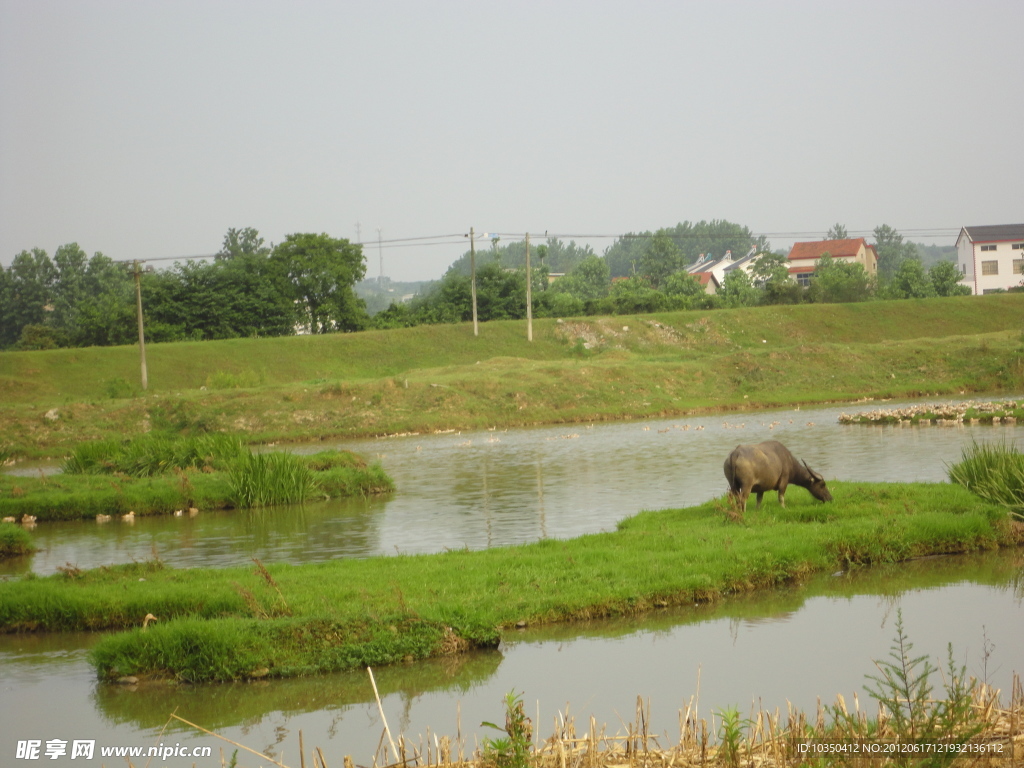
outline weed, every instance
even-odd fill
[[[215,390],[247,388],[254,388],[264,384],[266,378],[265,371],[259,375],[250,369],[237,373],[233,373],[222,371],[215,372],[207,377],[205,385],[208,389]]]
[[[55,569],[67,579],[71,580],[80,579],[83,575],[83,570],[69,562],[66,562],[64,566],[59,566]]]
[[[966,677],[966,666],[955,667],[951,643],[947,648],[947,666],[945,672],[945,698],[934,698],[930,678],[938,669],[932,665],[927,656],[911,656],[913,647],[904,630],[902,611],[897,611],[896,636],[889,655],[891,660],[874,661],[881,674],[867,677],[875,683],[867,692],[881,704],[891,721],[887,724],[901,743],[916,744],[963,744],[982,731],[983,726],[973,707],[978,682]]]
[[[484,721],[480,725],[501,731],[507,735],[503,738],[493,739],[485,738],[483,742],[483,764],[495,768],[528,768],[532,734],[531,720],[525,715],[522,697],[511,690],[505,697],[506,718],[504,729],[493,723]]]
[[[111,399],[124,399],[136,397],[136,391],[134,386],[124,378],[119,377],[108,380],[104,382],[104,390],[107,397]]]
[[[718,711],[721,722],[718,735],[720,740],[720,750],[727,764],[736,768],[739,764],[740,754],[744,738],[744,732],[751,724],[749,720],[741,719],[739,710],[735,706]]]

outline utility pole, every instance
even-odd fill
[[[474,337],[478,336],[478,322],[477,303],[476,280],[475,255],[475,236],[474,229],[472,226],[470,230],[471,250],[471,287],[472,309]]]
[[[379,265],[379,276],[378,283],[380,286],[383,282],[383,267],[382,244],[382,229],[377,227],[378,239]]]
[[[138,260],[134,260],[134,276],[136,293],[137,315],[141,368],[141,384],[143,392],[148,389],[148,378],[145,348],[141,294],[140,263]]]
[[[533,341],[532,326],[532,305],[531,282],[530,253],[530,235],[526,232],[525,241],[526,286],[526,306],[527,328],[527,337],[529,342]]]

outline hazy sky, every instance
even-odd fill
[[[612,235],[722,217],[767,234],[775,247],[820,236],[836,221],[858,235],[886,222],[917,241],[949,243],[961,225],[1024,222],[1024,3],[1019,0],[947,2],[751,2],[451,1],[269,2],[261,0],[0,0],[0,264],[32,246],[52,251],[69,241],[119,260],[215,253],[229,227],[255,227],[271,243],[288,233],[315,231],[355,240],[359,221],[372,277],[378,273],[377,228],[385,240],[476,232]],[[384,273],[398,280],[435,279],[467,248],[459,244],[383,248]],[[599,254],[613,241],[589,240]]]

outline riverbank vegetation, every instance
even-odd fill
[[[138,271],[147,341],[158,342],[278,336],[469,321],[472,316],[471,253],[467,250],[440,279],[406,303],[382,277],[362,289],[377,311],[371,317],[365,300],[353,291],[367,269],[362,245],[322,234],[290,234],[278,245],[268,246],[255,228],[229,229],[212,261],[184,260],[164,270],[118,263],[98,252],[90,258],[76,242],[58,247],[52,260],[41,247],[17,254],[8,269],[0,268],[0,347],[26,350],[129,344],[136,335],[134,271]],[[944,297],[969,293],[955,264],[955,249],[930,250],[908,242],[887,224],[873,230],[879,275],[870,275],[859,265],[822,258],[807,290],[789,274],[785,251],[772,251],[767,239],[732,221],[711,220],[622,235],[600,257],[589,247],[551,237],[532,247],[532,313],[534,317],[618,315],[662,311],[766,305]],[[526,240],[503,242],[496,237],[475,256],[477,308],[482,322],[526,317]],[[752,270],[734,269],[712,295],[687,270],[700,262],[708,265],[728,254],[737,260],[749,252],[758,254]],[[825,239],[846,239],[846,227],[836,224]]]
[[[1024,456],[1013,445],[988,443],[984,444],[974,443],[963,450],[962,460],[949,468],[948,474],[951,481],[964,487],[986,500],[1004,507],[1017,518],[1024,520]]]
[[[62,474],[31,477],[0,474],[0,516],[30,516],[41,522],[95,517],[101,523],[117,516],[131,523],[136,515],[197,513],[200,509],[242,509],[358,495],[381,493],[393,490],[393,483],[378,463],[369,464],[353,452],[332,450],[304,456],[277,452],[254,454],[237,438],[215,435],[183,438],[149,434],[130,440],[106,440],[81,444],[64,462]]]
[[[29,532],[16,523],[4,522],[0,524],[0,559],[31,553],[36,550]]]
[[[409,765],[493,768],[680,768],[707,766],[711,768],[829,766],[888,768],[892,766],[944,766],[951,768],[1020,765],[1024,730],[1024,692],[1017,677],[1007,696],[983,682],[970,678],[949,659],[941,671],[926,657],[911,657],[912,644],[900,627],[889,660],[875,661],[888,677],[868,690],[876,705],[872,713],[855,698],[850,703],[840,694],[833,705],[818,704],[817,711],[809,712],[790,707],[784,712],[755,707],[746,712],[734,707],[705,710],[694,695],[678,713],[679,731],[675,737],[650,732],[651,705],[638,695],[634,720],[620,721],[615,731],[593,721],[578,725],[568,706],[554,718],[554,729],[546,738],[527,714],[522,696],[513,691],[506,695],[504,726],[482,723],[507,734],[469,748],[465,735],[406,738],[403,733],[380,742],[373,765],[397,767]],[[313,747],[311,763],[319,768],[327,765],[321,749]],[[235,742],[238,747],[285,768],[284,764]],[[936,672],[942,672],[942,690],[936,684]],[[170,718],[198,727],[174,715]]]
[[[0,353],[0,447],[19,457],[65,456],[81,441],[139,435],[151,430],[194,435],[228,432],[250,443],[318,439],[677,415],[830,401],[1020,390],[1024,385],[1024,346],[1021,334],[1023,295],[1004,295],[858,304],[782,306],[581,320],[536,320],[532,344],[519,321],[485,323],[474,338],[471,325],[423,326],[392,331],[151,345],[148,349],[149,392],[137,390],[138,350],[119,347]]]
[[[833,484],[834,503],[821,505],[804,494],[793,496],[786,510],[768,502],[739,523],[723,499],[691,508],[642,513],[622,521],[615,532],[481,551],[453,551],[432,555],[343,560],[298,566],[178,570],[164,567],[157,561],[0,583],[0,627],[3,631],[133,629],[103,638],[92,655],[102,678],[136,675],[168,676],[184,680],[221,680],[268,676],[285,677],[434,656],[497,643],[499,628],[646,612],[664,606],[702,602],[864,564],[1019,544],[1024,532],[1002,509],[953,484]],[[150,612],[160,620],[143,631],[137,628]]]

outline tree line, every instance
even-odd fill
[[[629,314],[671,310],[728,308],[776,304],[817,303],[916,298],[970,294],[954,262],[938,261],[926,270],[915,245],[886,224],[874,229],[879,275],[869,275],[863,267],[826,256],[818,262],[809,286],[800,286],[789,273],[787,253],[773,251],[764,236],[755,236],[747,227],[723,220],[680,223],[670,228],[622,235],[600,257],[589,248],[552,239],[532,250],[532,310],[535,317]],[[490,248],[477,252],[476,286],[479,320],[524,318],[526,310],[525,242],[501,245],[495,239]],[[374,316],[374,325],[381,328],[468,321],[473,317],[468,251],[424,294],[407,303],[396,303]],[[737,259],[753,250],[758,254],[749,274],[740,268],[729,272],[716,294],[710,295],[687,269],[702,256],[718,258],[730,250]],[[830,229],[825,239],[847,239],[847,229],[838,223]]]
[[[823,257],[808,287],[798,285],[788,272],[788,258],[746,227],[722,219],[622,235],[599,256],[589,247],[551,237],[531,248],[532,311],[535,317],[629,314],[669,310],[945,296],[969,293],[954,263],[941,260],[925,270],[915,246],[886,224],[874,229],[879,275],[871,276],[859,265]],[[367,272],[361,245],[324,234],[294,234],[270,247],[254,228],[230,229],[213,261],[176,262],[172,268],[146,271],[140,282],[146,340],[154,342],[320,333],[469,321],[472,317],[471,255],[469,250],[452,264],[444,276],[408,303],[396,302],[371,317],[353,287]],[[99,252],[90,257],[76,242],[58,248],[52,259],[40,248],[20,252],[0,275],[0,348],[24,349],[131,344],[137,339],[134,265],[116,262]],[[480,321],[526,317],[526,243],[492,240],[476,252],[476,294]],[[702,255],[721,256],[728,250],[740,258],[753,247],[759,255],[749,275],[739,268],[729,273],[716,295],[710,295],[686,269]],[[846,238],[846,228],[836,224],[825,239]]]
[[[323,234],[294,234],[270,248],[254,228],[230,229],[213,261],[176,262],[172,268],[145,272],[140,282],[146,340],[155,342],[218,339],[362,330],[371,324],[364,303],[355,294],[352,286],[366,275],[361,246]],[[128,344],[138,340],[134,264],[119,263],[98,252],[91,257],[76,243],[58,247],[52,259],[41,249],[19,252],[7,269],[0,270],[0,348],[29,349]]]

